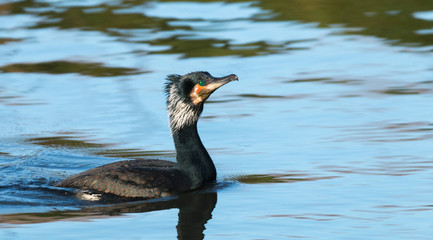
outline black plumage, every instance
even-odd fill
[[[216,78],[205,72],[194,72],[184,75],[168,75],[165,87],[165,92],[167,96],[167,109],[169,116],[171,130],[176,150],[176,163],[162,160],[138,160],[120,161],[94,168],[61,181],[55,185],[61,187],[83,189],[98,193],[105,193],[124,197],[153,198],[177,195],[177,194],[198,188],[203,185],[216,179],[216,170],[212,160],[202,143],[197,130],[197,122],[202,111],[204,102],[218,88],[231,81],[237,80],[237,76],[233,74],[222,78]]]

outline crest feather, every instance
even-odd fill
[[[164,92],[165,92],[167,99],[170,93],[170,89],[172,85],[178,83],[181,77],[181,75],[176,74],[172,74],[167,76],[166,81],[164,88]]]

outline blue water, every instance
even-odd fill
[[[0,176],[0,239],[237,239],[431,239],[433,228],[431,217],[433,206],[433,110],[433,2],[423,0],[357,1],[330,0],[294,1],[103,1],[39,1],[0,1]],[[205,189],[173,198],[125,203],[102,203],[77,200],[71,192],[51,186],[57,181],[90,168],[125,159],[157,158],[175,161],[175,152],[168,126],[163,89],[165,75],[181,74],[204,69],[216,77],[236,73],[241,81],[228,84],[213,94],[206,104],[199,126],[199,132],[216,165],[219,182]]]

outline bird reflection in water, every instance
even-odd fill
[[[200,240],[204,238],[205,224],[212,218],[212,214],[217,202],[217,193],[213,190],[206,190],[186,193],[173,198],[153,200],[141,202],[137,202],[119,203],[114,205],[106,206],[87,207],[79,210],[59,211],[55,211],[44,213],[28,213],[0,215],[0,227],[4,226],[11,227],[11,225],[20,224],[44,223],[68,220],[81,221],[88,221],[93,219],[110,218],[117,216],[121,216],[127,213],[136,213],[156,211],[177,208],[179,209],[177,231],[177,239]],[[143,231],[143,227],[141,226],[137,231]]]

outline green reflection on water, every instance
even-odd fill
[[[287,98],[286,96],[274,95],[269,95],[253,94],[241,94],[237,95],[238,97],[245,98],[253,98],[270,99],[282,99]]]
[[[9,38],[0,38],[0,44],[3,44],[11,42],[16,42],[21,41],[21,39]]]
[[[286,0],[264,1],[257,1],[257,4],[264,9],[270,9],[274,12],[279,13],[271,20],[298,20],[306,22],[319,22],[321,27],[327,27],[336,24],[341,24],[345,27],[357,28],[356,34],[374,36],[394,41],[401,44],[414,43],[425,46],[433,45],[433,39],[431,35],[421,35],[415,34],[417,30],[433,28],[433,23],[428,21],[414,18],[413,13],[419,11],[433,11],[433,1],[427,0],[416,0],[412,1],[398,0],[386,0],[382,1],[370,0],[361,1],[353,0],[312,0],[308,1],[296,0],[284,1]]]
[[[53,62],[33,63],[22,63],[12,64],[0,67],[0,71],[7,72],[29,72],[46,73],[57,74],[74,73],[78,73],[82,75],[86,75],[98,77],[116,76],[125,75],[139,74],[144,72],[140,72],[136,69],[132,68],[110,67],[106,67],[99,63],[86,63],[80,62],[58,61],[51,61]]]
[[[0,5],[0,10],[9,14],[25,13],[35,15],[44,18],[30,28],[45,28],[76,29],[98,31],[114,36],[124,37],[129,41],[129,37],[134,36],[134,32],[123,32],[117,30],[149,30],[148,35],[138,35],[139,40],[131,40],[141,43],[145,43],[155,46],[169,46],[160,51],[154,49],[152,53],[171,53],[180,54],[185,57],[240,56],[253,56],[276,53],[291,50],[286,43],[271,43],[266,41],[252,42],[241,44],[234,44],[225,39],[203,38],[194,38],[195,34],[207,28],[197,30],[188,24],[170,24],[177,18],[165,18],[146,16],[145,9],[152,7],[145,1],[128,1],[124,0],[117,5],[102,4],[88,7],[81,7],[52,6],[48,3],[40,3],[32,1],[22,1]],[[296,0],[280,0],[266,1],[262,0],[253,2],[253,7],[258,7],[271,14],[264,18],[257,15],[251,16],[248,20],[252,22],[275,21],[295,21],[307,23],[318,23],[318,27],[325,28],[337,26],[347,28],[346,32],[341,34],[358,34],[382,38],[387,40],[388,44],[396,44],[410,46],[428,46],[433,45],[433,39],[432,34],[416,34],[421,30],[432,29],[433,22],[414,17],[415,12],[433,10],[433,1],[427,0],[416,0],[412,1],[394,0],[377,1],[373,0],[358,1],[352,0],[312,0],[308,1]],[[156,38],[148,37],[157,32],[166,32],[169,34]],[[180,30],[188,30],[187,35],[173,32]],[[251,2],[248,0],[236,0],[227,3]],[[216,1],[203,0],[190,2],[220,2]],[[194,20],[201,22],[213,22],[206,20]],[[170,0],[161,2],[183,2]],[[34,10],[41,7],[48,10]]]
[[[422,94],[427,92],[431,92],[431,90],[429,89],[423,89],[405,88],[391,88],[386,90],[380,91],[380,92],[384,94],[397,95],[405,95]]]
[[[135,159],[140,159],[152,157],[175,157],[175,151],[147,151],[139,149],[114,148],[114,144],[100,143],[96,143],[82,137],[74,136],[52,136],[50,137],[42,137],[28,138],[26,142],[38,145],[54,148],[75,149],[87,151],[91,151],[92,154],[106,157],[118,158]]]
[[[185,39],[185,36],[174,36],[167,39],[160,39],[148,42],[156,46],[158,45],[165,46],[171,46],[171,48],[167,50],[150,52],[154,53],[183,54],[183,58],[196,57],[204,57],[227,56],[234,55],[236,56],[247,57],[259,55],[267,55],[289,50],[301,50],[304,48],[290,48],[286,46],[286,43],[282,44],[271,44],[263,41],[247,43],[248,44],[231,44],[228,40],[208,39]]]
[[[275,173],[273,174],[260,174],[242,175],[236,176],[232,178],[226,179],[228,180],[232,180],[247,184],[255,184],[278,183],[288,183],[304,181],[314,181],[319,180],[336,178],[338,176],[316,177],[311,176],[304,174],[285,173],[281,174],[279,173]]]
[[[33,144],[51,147],[60,148],[69,148],[73,149],[78,148],[88,149],[95,148],[101,148],[109,146],[107,145],[109,144],[91,143],[81,139],[75,139],[75,137],[55,136],[57,137],[46,137],[30,138],[25,141]]]
[[[254,19],[257,21],[285,21],[289,20],[298,21],[309,23],[319,23],[319,27],[328,27],[341,24],[343,27],[356,28],[356,34],[374,36],[390,40],[395,44],[412,44],[424,46],[428,46],[433,45],[433,39],[432,34],[416,34],[417,30],[431,29],[433,26],[433,22],[415,18],[412,13],[422,11],[433,11],[433,1],[427,0],[416,0],[412,1],[400,0],[386,0],[382,1],[370,0],[361,1],[355,0],[311,0],[307,1],[299,0],[274,0],[270,1],[263,0],[254,2],[253,6],[257,6],[265,10],[269,10],[273,13],[272,18],[262,19]],[[184,0],[163,0],[160,2],[181,2]],[[248,0],[237,0],[232,2],[252,2]],[[219,1],[193,1],[196,2],[221,2]],[[347,34],[354,33],[348,31]]]
[[[168,25],[166,19],[153,18],[137,13],[116,13],[115,10],[122,8],[118,6],[116,7],[108,6],[103,4],[95,7],[74,7],[66,8],[62,11],[49,11],[41,13],[40,15],[46,17],[55,21],[49,21],[41,22],[34,28],[59,27],[63,29],[74,28],[78,28],[84,30],[96,30],[111,33],[111,29],[142,29],[151,28],[157,30],[159,29],[164,30],[170,30],[175,28]],[[98,11],[85,11],[90,10],[98,8]],[[143,3],[138,4],[142,5]]]

